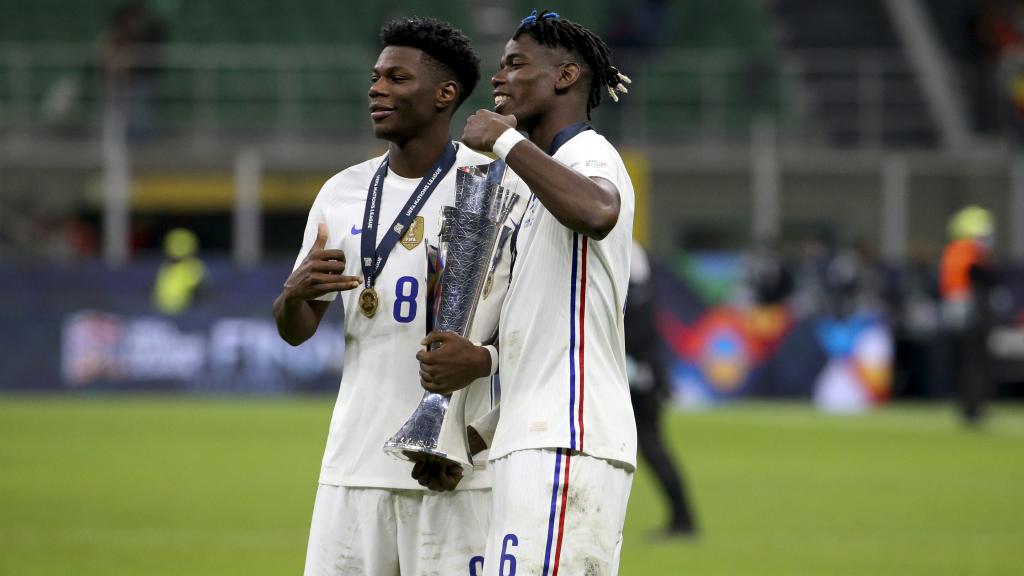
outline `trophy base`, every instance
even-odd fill
[[[412,442],[405,442],[392,440],[386,443],[383,448],[386,453],[397,459],[412,462],[438,460],[445,460],[459,465],[466,469],[473,469],[472,463],[439,449],[435,446],[425,446]]]
[[[433,460],[446,460],[460,465],[464,468],[473,468],[469,453],[465,434],[464,415],[464,397],[460,390],[451,396],[426,392],[415,412],[395,435],[384,444],[383,451],[398,459],[408,461]],[[449,411],[449,403],[454,395],[455,401]]]

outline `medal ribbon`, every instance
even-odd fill
[[[421,180],[390,228],[382,239],[380,245],[375,247],[377,232],[379,211],[384,181],[387,175],[389,162],[386,157],[377,170],[368,188],[368,195],[364,210],[363,227],[361,242],[361,265],[366,289],[373,288],[375,279],[383,268],[393,248],[404,235],[414,220],[420,209],[440,182],[450,170],[456,161],[456,146],[450,139],[444,152]]]

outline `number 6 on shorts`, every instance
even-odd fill
[[[513,534],[507,534],[504,538],[502,546],[499,568],[499,576],[515,576],[516,572],[516,557],[507,551],[510,544],[515,548],[518,544],[518,538]],[[505,567],[507,561],[509,568],[507,573]]]

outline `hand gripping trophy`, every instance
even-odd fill
[[[428,330],[451,331],[468,338],[476,309],[487,280],[498,235],[518,199],[518,195],[501,185],[505,170],[505,163],[499,160],[487,165],[459,167],[456,176],[455,205],[443,207],[439,257],[441,272],[432,309],[432,321],[428,321]],[[401,459],[410,460],[416,454],[442,458],[470,468],[472,460],[466,435],[465,408],[465,389],[448,395],[426,392],[417,408],[401,428],[384,446],[385,451]]]

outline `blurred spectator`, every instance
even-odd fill
[[[826,281],[829,259],[829,249],[821,239],[812,236],[808,238],[801,244],[794,274],[794,291],[791,301],[791,307],[795,320],[801,320],[816,317],[824,313],[827,307],[828,295]]]
[[[778,251],[770,243],[760,243],[745,257],[744,280],[740,290],[739,300],[741,304],[751,306],[772,306],[782,304],[790,295],[793,289],[793,277]]]
[[[656,479],[670,506],[669,523],[662,535],[688,537],[696,535],[697,528],[687,498],[682,478],[672,457],[663,440],[660,425],[663,403],[672,396],[662,349],[662,343],[655,329],[654,317],[656,300],[649,262],[643,248],[634,241],[625,316],[625,341],[631,400],[637,425],[638,448],[641,454],[653,470]]]
[[[942,316],[948,342],[951,371],[955,378],[961,416],[968,425],[978,424],[982,416],[983,404],[990,392],[990,377],[988,371],[987,339],[992,324],[990,298],[995,278],[992,260],[992,246],[994,235],[992,216],[986,209],[971,205],[957,212],[950,221],[948,232],[951,238],[943,253],[940,268],[940,288],[942,299]]]
[[[110,18],[109,27],[101,41],[99,59],[99,67],[105,87],[108,102],[124,115],[126,135],[130,141],[139,141],[149,136],[153,128],[151,103],[160,72],[159,51],[166,39],[166,28],[160,18],[142,2],[131,2],[116,9]]]
[[[177,228],[170,231],[164,239],[165,259],[158,271],[153,293],[154,305],[165,315],[177,315],[189,310],[203,282],[206,272],[205,266],[197,256],[198,248],[198,240],[192,231],[182,228]]]
[[[916,250],[905,267],[897,273],[894,289],[893,304],[896,312],[893,317],[895,344],[895,358],[894,389],[897,394],[930,397],[944,397],[942,370],[937,369],[938,355],[937,343],[941,331],[938,285],[934,264],[934,255],[922,250]]]
[[[848,248],[839,251],[829,264],[826,273],[826,286],[831,299],[831,312],[836,318],[843,319],[859,313],[882,313],[884,309],[882,297],[884,280],[880,266],[874,255],[863,242],[858,241]]]

